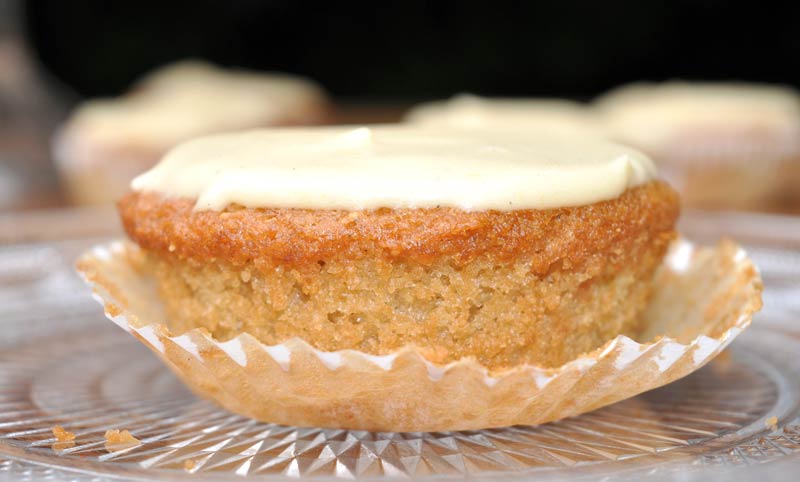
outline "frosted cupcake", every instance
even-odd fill
[[[114,201],[126,188],[131,179],[154,165],[167,150],[185,140],[202,135],[258,127],[313,124],[321,123],[326,118],[326,96],[319,86],[305,78],[279,73],[264,73],[222,69],[200,61],[184,61],[161,68],[136,83],[128,94],[116,99],[91,100],[78,105],[55,139],[54,155],[71,200],[80,204],[105,204]]]
[[[708,250],[675,241],[679,199],[670,187],[655,178],[652,162],[638,151],[599,139],[487,130],[469,131],[386,126],[369,128],[308,128],[261,130],[199,138],[176,147],[154,168],[136,179],[118,207],[130,240],[94,248],[77,262],[113,321],[147,345],[196,392],[238,413],[265,421],[291,425],[391,431],[455,430],[540,423],[585,412],[683,377],[709,360],[747,326],[760,304],[760,280],[748,258],[730,241]]]
[[[506,131],[537,132],[560,135],[599,136],[603,134],[601,124],[591,110],[578,103],[560,99],[492,98],[484,98],[462,94],[449,100],[422,104],[409,111],[406,116],[406,122],[421,127],[467,129],[471,130],[492,128]]]
[[[682,193],[682,198],[687,205],[711,208],[762,209],[785,209],[799,197],[797,186],[800,170],[800,99],[795,91],[786,87],[738,83],[695,83],[669,82],[661,84],[636,84],[620,88],[600,98],[595,105],[611,136],[617,140],[641,149],[651,155]]]
[[[222,341],[245,332],[270,345],[297,337],[322,350],[356,349],[376,356],[408,346],[417,346],[430,361],[445,363],[471,356],[493,370],[529,363],[555,367],[621,334],[637,335],[641,313],[651,293],[651,279],[675,234],[678,198],[667,185],[654,179],[651,162],[639,152],[609,143],[495,132],[468,135],[380,126],[376,128],[257,131],[209,137],[188,142],[171,151],[157,167],[133,181],[133,191],[119,202],[126,233],[144,250],[166,304],[171,328],[178,334],[201,326]]]

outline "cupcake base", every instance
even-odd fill
[[[414,345],[390,354],[376,356],[353,350],[323,352],[296,338],[277,345],[264,345],[246,333],[225,342],[216,341],[208,332],[198,328],[174,337],[165,324],[166,316],[138,247],[123,241],[96,248],[79,259],[78,267],[113,321],[151,348],[193,391],[237,413],[265,421],[290,425],[386,431],[430,431],[475,429],[522,424],[538,424],[586,412],[677,380],[704,365],[750,324],[753,315],[761,306],[761,281],[754,266],[739,247],[727,240],[712,248],[698,248],[685,241],[676,242],[656,276],[655,293],[645,313],[646,333],[638,341],[620,335],[596,350],[556,368],[523,365],[492,372],[470,357],[444,365],[428,361]]]

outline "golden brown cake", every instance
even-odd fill
[[[635,84],[617,89],[602,97],[595,104],[610,136],[646,152],[656,161],[664,174],[676,187],[687,205],[705,208],[792,210],[800,207],[800,192],[797,188],[800,177],[800,96],[790,87],[740,83],[698,83],[668,82],[660,84]]]
[[[70,199],[77,204],[110,204],[119,198],[133,178],[151,167],[172,147],[181,142],[198,136],[258,127],[319,124],[326,119],[328,108],[325,94],[319,86],[306,78],[275,72],[255,72],[220,68],[201,61],[182,61],[162,67],[137,82],[128,93],[118,98],[90,100],[79,105],[61,129],[54,142],[54,156]]]
[[[155,277],[167,310],[169,328],[178,334],[201,326],[222,342],[246,332],[266,344],[276,344],[297,337],[324,351],[352,349],[379,356],[413,345],[431,362],[450,362],[469,356],[494,371],[526,363],[555,367],[621,334],[636,335],[641,327],[641,314],[651,294],[651,279],[675,234],[678,199],[665,183],[655,180],[649,160],[636,151],[599,140],[492,133],[476,135],[398,127],[353,129],[329,128],[274,130],[215,136],[188,142],[172,151],[159,166],[134,181],[132,190],[118,205],[128,235],[143,249],[147,268]]]

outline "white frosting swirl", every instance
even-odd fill
[[[617,197],[627,189],[653,178],[654,168],[650,160],[638,151],[598,139],[492,132],[438,131],[399,126],[333,127],[269,129],[217,135],[192,140],[177,146],[154,168],[132,181],[132,189],[196,199],[196,209],[222,209],[233,203],[251,207],[288,207],[322,209],[351,209],[449,206],[467,210],[497,210],[542,209],[589,204]]]

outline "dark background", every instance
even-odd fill
[[[202,57],[221,64],[302,73],[318,80],[338,98],[411,101],[440,97],[464,91],[487,95],[590,97],[621,83],[642,79],[733,79],[785,83],[800,86],[800,2],[775,3],[707,1],[621,2],[564,0],[548,2],[368,2],[252,0],[176,2],[159,1],[31,0],[25,3],[25,25],[35,54],[54,76],[82,96],[117,95],[138,75],[163,63],[186,57]]]

